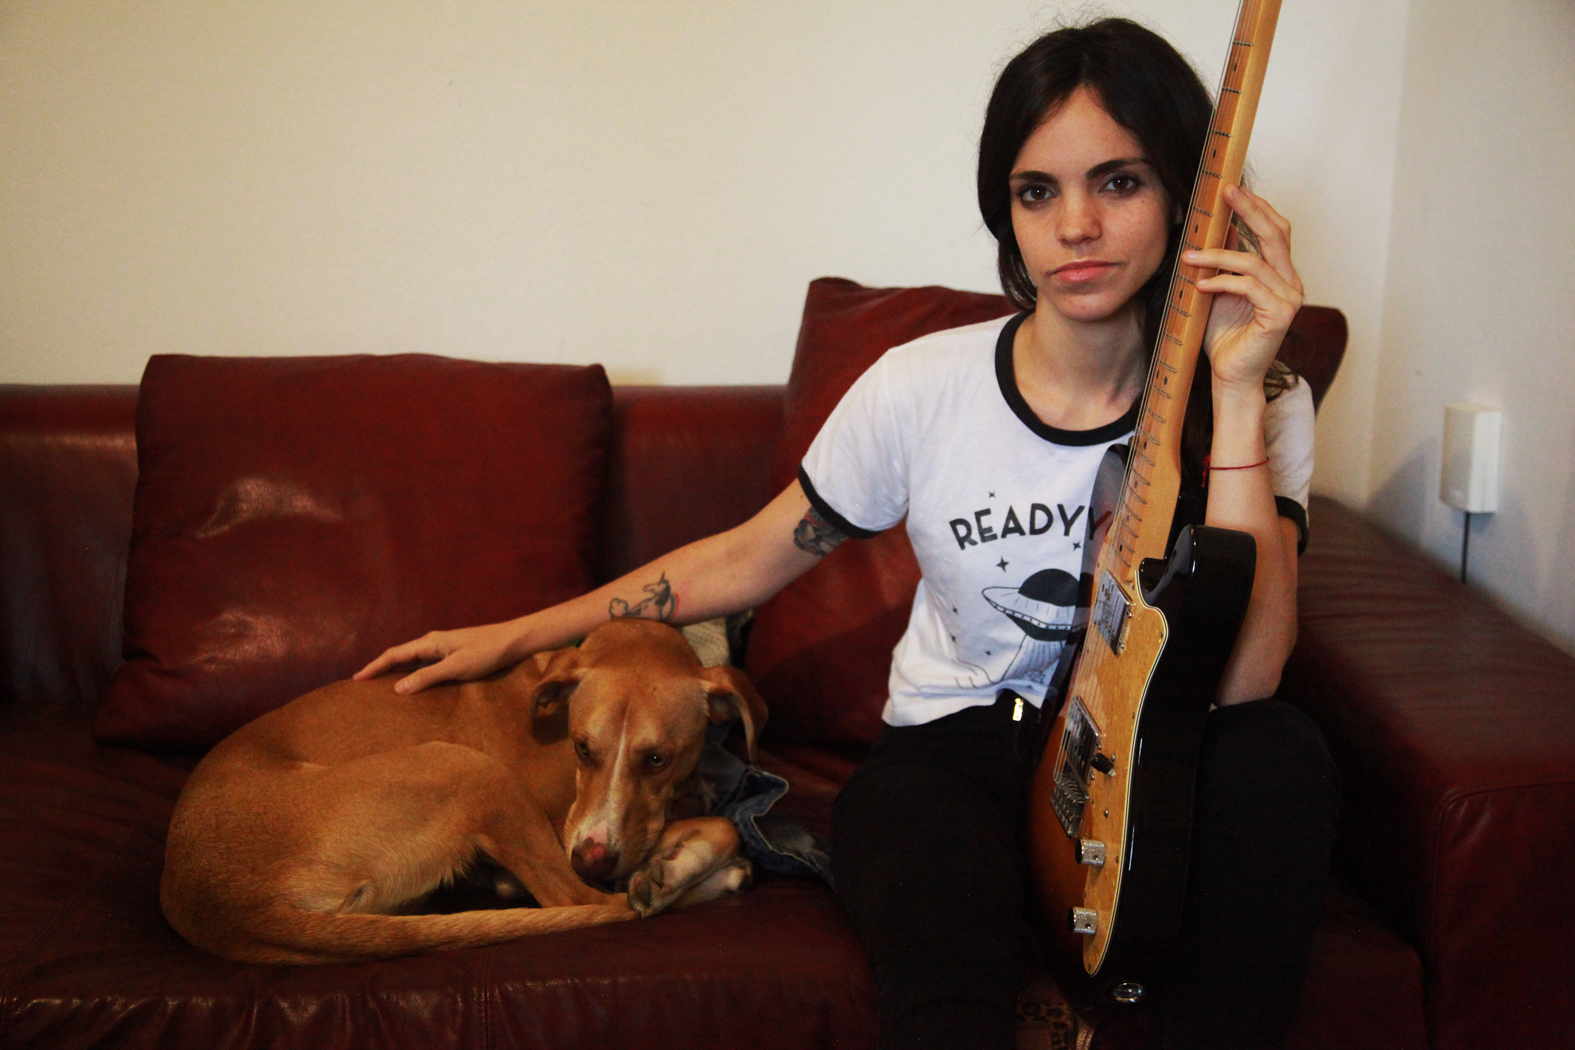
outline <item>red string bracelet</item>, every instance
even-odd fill
[[[1235,466],[1217,467],[1211,467],[1211,456],[1205,456],[1202,480],[1203,485],[1207,486],[1209,474],[1214,470],[1234,470],[1251,469],[1268,464],[1270,459],[1266,458],[1255,463]]]

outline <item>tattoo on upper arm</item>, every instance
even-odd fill
[[[794,533],[794,542],[796,547],[816,557],[825,557],[848,537],[827,521],[812,504],[795,528]]]
[[[671,621],[676,611],[676,597],[664,572],[656,582],[644,585],[643,589],[649,596],[634,605],[620,598],[614,598],[609,602],[608,613],[610,618],[653,618],[665,623]]]

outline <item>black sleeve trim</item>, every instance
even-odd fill
[[[1288,497],[1276,495],[1275,501],[1278,514],[1282,517],[1288,518],[1296,524],[1298,533],[1298,541],[1297,554],[1301,555],[1305,550],[1308,542],[1309,534],[1308,520],[1305,508],[1297,501]]]
[[[816,490],[802,465],[798,469],[797,477],[804,492],[817,512],[830,524],[847,536],[859,539],[871,539],[880,533],[861,528],[852,524],[828,504]]]

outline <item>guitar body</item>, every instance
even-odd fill
[[[1196,764],[1205,719],[1251,597],[1256,547],[1248,534],[1218,528],[1183,528],[1169,562],[1147,561],[1140,572],[1142,587],[1130,615],[1121,653],[1115,653],[1103,631],[1091,623],[1084,645],[1103,655],[1093,688],[1071,697],[1049,729],[1046,754],[1033,780],[1029,847],[1048,924],[1065,958],[1080,958],[1097,992],[1122,1000],[1140,999],[1175,942],[1186,884]],[[1073,909],[1095,912],[1093,933],[1074,932]],[[1092,863],[1090,842],[1102,846],[1103,864]],[[1136,688],[1137,704],[1100,702],[1123,698]],[[1098,916],[1120,914],[1119,924],[1099,923]]]

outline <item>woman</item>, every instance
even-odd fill
[[[1188,65],[1157,35],[1115,19],[1046,34],[1006,66],[992,96],[980,145],[979,196],[986,223],[999,242],[1002,280],[1020,315],[929,337],[890,352],[850,389],[809,450],[796,481],[747,524],[683,548],[579,599],[503,624],[432,634],[389,650],[357,675],[365,678],[410,660],[437,660],[398,683],[408,693],[442,680],[474,678],[582,635],[610,615],[647,615],[689,623],[759,605],[849,536],[868,536],[905,518],[923,574],[908,630],[896,649],[883,737],[837,801],[833,856],[839,891],[870,951],[885,1046],[1011,1046],[1015,996],[1033,962],[1020,835],[1026,766],[1025,730],[1002,689],[1040,705],[1060,642],[1042,610],[1073,605],[1083,557],[1073,527],[1026,529],[1017,507],[1085,507],[1105,448],[1129,440],[1182,217],[1210,116],[1207,94]],[[1326,751],[1306,718],[1270,699],[1295,636],[1296,555],[1311,452],[1311,404],[1304,387],[1271,372],[1271,362],[1302,299],[1285,221],[1257,196],[1232,188],[1226,199],[1259,244],[1259,254],[1226,249],[1187,253],[1186,262],[1223,271],[1198,286],[1216,295],[1191,429],[1190,477],[1201,480],[1204,453],[1213,465],[1201,503],[1207,523],[1251,532],[1259,551],[1251,604],[1205,736],[1193,873],[1177,975],[1161,991],[1165,1041],[1181,1046],[1272,1045],[1282,1039],[1296,1001],[1321,891],[1337,798]]]

